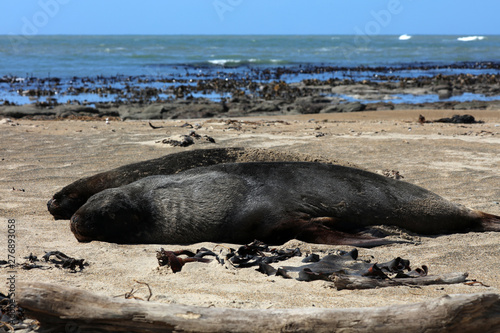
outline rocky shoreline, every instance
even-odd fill
[[[110,119],[135,120],[212,118],[275,115],[287,115],[353,112],[362,111],[426,109],[471,110],[495,110],[500,109],[500,102],[485,102],[481,101],[461,102],[447,102],[408,104],[381,103],[365,104],[359,102],[339,103],[317,102],[318,97],[312,96],[305,101],[301,100],[295,103],[285,103],[279,100],[242,103],[220,103],[205,101],[155,103],[147,105],[138,104],[126,105],[100,105],[96,108],[87,106],[71,105],[60,105],[49,108],[30,105],[22,106],[6,106],[0,107],[0,117],[17,119],[21,118],[36,120],[71,119],[80,119],[97,120],[106,118]]]
[[[115,117],[123,120],[234,117],[270,115],[287,115],[409,109],[440,109],[469,110],[500,109],[500,75],[492,73],[498,69],[488,67],[489,73],[473,74],[469,73],[429,75],[427,66],[419,69],[365,68],[343,69],[328,67],[303,68],[298,66],[295,70],[278,68],[255,71],[248,75],[226,73],[208,76],[201,74],[188,74],[183,78],[123,77],[74,78],[67,82],[57,78],[43,79],[1,78],[1,83],[10,87],[11,91],[34,101],[30,104],[17,105],[5,99],[0,107],[0,116],[14,118],[45,119],[60,119],[88,117],[93,118],[106,118]],[[91,100],[98,97],[109,100],[97,102]],[[471,70],[479,71],[476,64]],[[458,70],[450,66],[449,71]]]

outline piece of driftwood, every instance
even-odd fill
[[[28,316],[39,320],[43,329],[63,328],[78,332],[175,332],[333,332],[337,331],[352,332],[500,332],[500,294],[485,294],[452,295],[414,304],[369,308],[331,309],[306,308],[292,309],[243,309],[211,308],[120,299],[102,296],[78,289],[43,283],[19,283],[17,294],[17,303],[26,310]]]
[[[400,286],[420,286],[438,284],[452,284],[465,282],[468,275],[468,273],[451,273],[449,274],[424,276],[416,278],[381,279],[375,279],[366,277],[350,275],[339,275],[330,277],[334,281],[330,284],[338,290],[347,289],[353,290],[354,289],[371,289],[379,287]]]

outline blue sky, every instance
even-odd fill
[[[117,0],[0,0],[0,34],[22,34],[28,35],[43,34],[349,34],[353,35],[362,33],[375,34],[440,34],[473,35],[500,34],[500,26],[498,19],[500,8],[500,0],[487,0],[475,2],[467,0],[267,0]]]

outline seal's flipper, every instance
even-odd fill
[[[320,244],[343,245],[348,245],[369,248],[384,245],[399,243],[409,243],[404,241],[395,241],[382,238],[373,237],[368,235],[359,233],[353,234],[337,231],[320,224],[312,222],[304,226],[296,236],[297,239],[307,242]]]
[[[481,231],[495,231],[499,232],[500,230],[500,216],[489,214],[482,212],[477,212],[479,213],[481,220]]]

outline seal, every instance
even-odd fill
[[[266,149],[242,148],[229,148],[201,149],[170,154],[163,157],[127,165],[91,176],[80,179],[66,186],[54,195],[47,203],[48,211],[57,219],[70,219],[74,212],[87,201],[89,197],[105,189],[117,187],[128,184],[145,177],[155,175],[167,175],[193,168],[223,163],[248,162],[298,161],[331,163],[351,166],[355,166],[347,162],[299,153],[289,153]]]
[[[356,233],[361,229],[375,225],[393,225],[423,234],[438,234],[471,231],[500,231],[500,217],[462,207],[418,186],[355,168],[318,163],[305,163],[270,162],[222,164],[188,170],[174,175],[148,177],[118,188],[107,189],[91,197],[71,218],[70,227],[78,241],[85,242],[94,240],[122,243],[190,244],[204,241],[238,243],[245,243],[257,239],[272,244],[280,244],[295,238],[306,242],[330,244],[343,244],[368,247],[392,243],[387,240]]]

